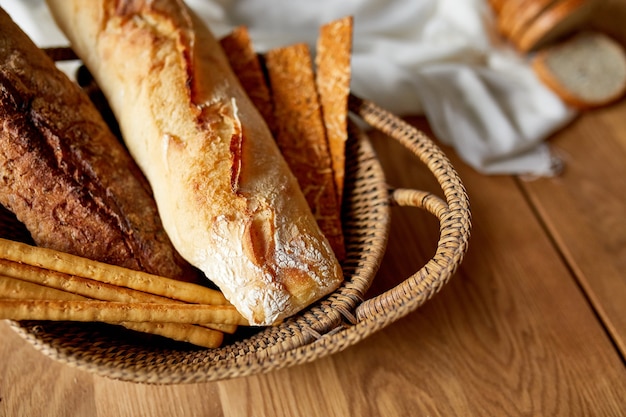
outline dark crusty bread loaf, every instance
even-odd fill
[[[605,34],[597,32],[586,31],[576,35],[572,38],[543,49],[534,56],[533,67],[540,79],[561,97],[567,103],[580,109],[602,106],[611,103],[623,96],[626,91],[626,56],[623,46]]]
[[[181,254],[206,274],[251,324],[272,324],[301,310],[338,287],[343,280],[341,267],[315,219],[294,176],[282,156],[266,124],[237,79],[219,43],[208,28],[179,0],[47,0],[53,16],[106,95],[118,121],[127,146],[150,182],[166,231]]]
[[[110,130],[85,93],[76,85],[24,34],[4,11],[0,9],[0,203],[13,212],[27,228],[38,245],[109,263],[173,278],[191,280],[196,276],[195,270],[178,255],[163,229],[147,182],[127,152]]]

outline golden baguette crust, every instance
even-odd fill
[[[4,11],[0,10],[0,136],[0,201],[26,226],[37,245],[125,267],[179,279],[192,280],[197,274],[176,252],[163,229],[147,182],[132,159],[110,130],[86,94],[55,66],[54,62],[23,33]]]
[[[316,223],[297,183],[281,155],[265,123],[237,81],[219,44],[208,28],[179,1],[48,0],[48,4],[58,24],[72,42],[72,46],[91,71],[109,100],[129,149],[151,183],[165,228],[180,253],[218,285],[225,295],[252,324],[271,324],[298,311],[335,289],[343,279],[340,265]]]

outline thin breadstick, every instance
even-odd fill
[[[175,303],[183,303],[179,301],[148,293],[84,278],[49,270],[44,270],[38,267],[11,261],[4,259],[0,259],[0,274],[37,284],[97,300],[133,303],[134,302]],[[231,325],[205,323],[203,326],[231,334],[236,331],[237,326]]]
[[[0,257],[5,259],[67,274],[86,278],[122,287],[132,288],[136,290],[190,303],[217,305],[230,305],[220,291],[215,290],[199,285],[175,280],[100,262],[54,250],[29,245],[5,239],[0,239]]]
[[[0,298],[5,299],[38,299],[42,300],[46,299],[51,300],[86,300],[87,298],[82,296],[57,289],[48,287],[34,283],[6,276],[0,276]]]
[[[222,332],[195,325],[180,323],[126,322],[118,323],[128,329],[151,334],[159,335],[173,340],[185,342],[193,344],[197,346],[211,348],[217,348],[222,344],[224,336]]]
[[[149,322],[195,324],[204,323],[217,323],[241,325],[250,325],[233,306],[222,306],[191,304],[124,303],[101,301],[32,300],[0,300],[0,319],[25,320],[40,320],[114,323],[127,322]]]
[[[9,277],[11,277],[67,292],[77,294],[84,297],[106,301],[131,302],[158,302],[160,299],[172,302],[171,300],[154,295],[89,279],[63,273],[51,270],[46,270],[36,266],[11,261],[4,259],[0,259],[0,274]]]
[[[212,348],[219,347],[223,340],[223,333],[213,330],[188,324],[176,323],[155,323],[121,322],[119,323],[112,323],[121,325],[126,328],[140,332],[159,335],[174,340],[191,343],[198,346]],[[8,277],[0,277],[0,298],[4,299],[21,300],[62,300],[71,301],[86,300],[86,298],[79,295],[17,279]]]

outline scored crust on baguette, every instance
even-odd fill
[[[529,24],[519,37],[513,40],[521,51],[526,52],[534,51],[571,33],[572,30],[581,27],[583,23],[589,19],[593,10],[596,6],[595,0],[558,0],[548,7]]]
[[[264,57],[270,82],[270,87],[274,103],[275,118],[277,130],[276,140],[281,151],[298,181],[308,203],[322,231],[329,241],[338,259],[346,257],[341,222],[341,211],[336,192],[331,157],[314,75],[312,59],[308,45],[301,43],[269,50]]]
[[[316,70],[316,85],[319,96],[331,159],[338,205],[342,205],[345,174],[345,149],[348,136],[347,123],[348,96],[350,91],[353,18],[349,16],[344,18],[327,23],[320,28],[320,34],[317,42],[315,62]]]
[[[622,97],[626,91],[626,56],[623,46],[606,35],[598,32],[583,32],[571,38],[551,47],[545,48],[536,54],[532,63],[533,67],[539,78],[568,104],[580,109],[586,109],[611,103]]]
[[[0,202],[17,216],[29,231],[36,245],[100,261],[182,280],[197,279],[196,271],[177,254],[163,228],[148,184],[130,156],[111,131],[86,94],[62,72],[57,69],[53,61],[0,9],[0,136]]]
[[[296,313],[337,288],[343,280],[341,267],[311,212],[294,176],[282,156],[265,122],[237,80],[222,49],[208,27],[181,1],[47,0],[53,16],[105,94],[116,116],[126,144],[151,184],[165,228],[178,251],[218,286],[225,296],[252,325],[270,325]]]
[[[271,131],[275,134],[273,107],[269,89],[260,59],[253,46],[247,27],[243,26],[239,26],[234,29],[228,34],[220,39],[220,43],[228,59],[235,74],[238,78],[246,92],[263,117]]]

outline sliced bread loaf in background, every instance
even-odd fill
[[[527,55],[537,76],[565,102],[571,106],[581,110],[607,105],[626,95],[626,56],[624,46],[601,30],[593,29],[593,21],[595,14],[603,3],[599,0],[514,0],[502,1],[490,0],[495,18],[494,24],[499,33],[511,42],[521,54]]]
[[[584,31],[567,40],[543,49],[534,56],[532,63],[534,69],[541,80],[570,105],[579,109],[587,109],[609,104],[621,98],[626,93],[626,55],[623,46],[608,36],[600,32]]]
[[[537,50],[572,33],[581,27],[587,22],[596,6],[596,1],[592,0],[557,0],[545,9],[522,30],[513,41],[521,51],[525,52]]]

